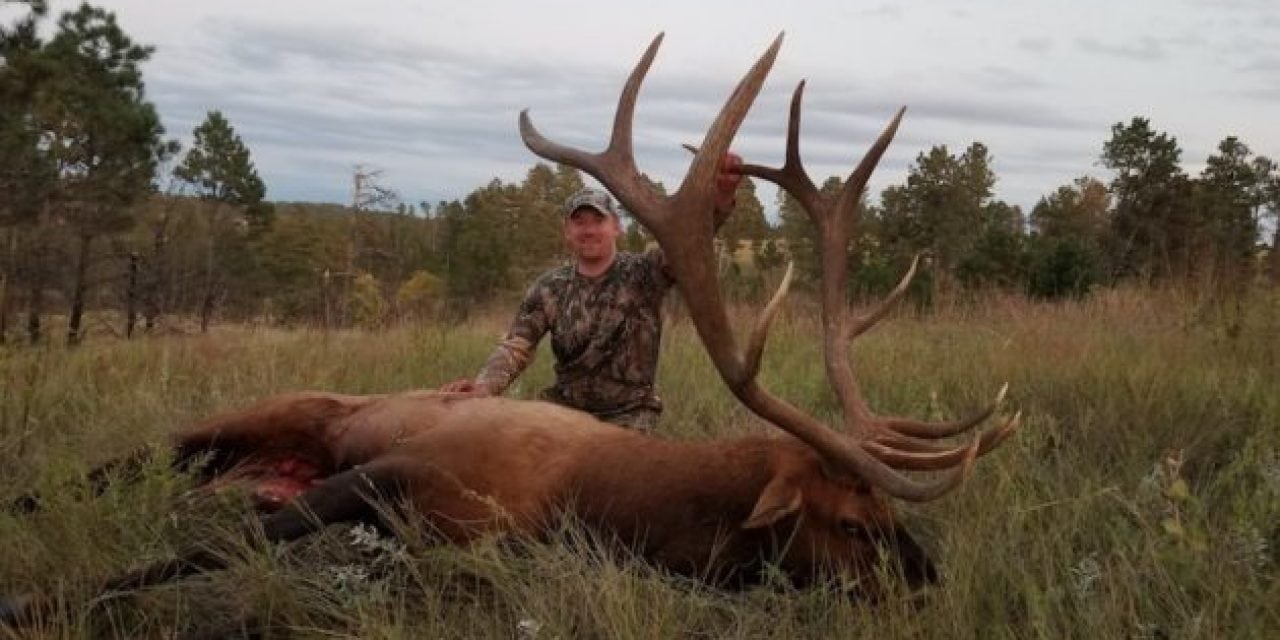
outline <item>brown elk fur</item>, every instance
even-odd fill
[[[313,531],[312,510],[325,522],[363,520],[377,524],[385,511],[367,507],[366,499],[382,497],[407,508],[444,542],[461,545],[495,533],[542,539],[568,514],[600,540],[619,545],[667,570],[724,586],[741,586],[759,581],[765,562],[775,563],[798,584],[807,584],[827,572],[865,578],[884,551],[897,558],[909,585],[933,581],[937,575],[923,551],[897,523],[890,503],[864,482],[828,464],[808,446],[785,434],[698,442],[660,439],[601,422],[588,414],[547,403],[422,391],[388,396],[356,396],[316,392],[283,394],[203,421],[172,436],[176,467],[203,460],[197,471],[208,489],[247,484],[264,516],[268,539],[290,540]],[[198,549],[111,580],[112,588],[133,588],[220,566],[223,561]],[[291,478],[280,463],[292,461],[312,470],[310,478]],[[19,620],[22,614],[0,603],[0,620]],[[391,479],[378,487],[356,480]],[[862,593],[874,592],[878,586],[866,581]],[[326,513],[327,504],[346,505]]]
[[[414,511],[451,542],[464,543],[486,533],[511,532],[536,536],[548,530],[563,513],[571,513],[594,532],[614,539],[657,564],[677,572],[721,581],[751,581],[744,572],[766,560],[780,562],[798,581],[807,581],[822,567],[853,574],[865,573],[883,545],[892,544],[912,581],[932,578],[932,568],[908,535],[897,527],[890,504],[864,483],[825,464],[811,448],[785,435],[699,442],[660,440],[599,421],[586,414],[546,403],[494,398],[463,398],[429,391],[385,397],[360,397],[318,393],[285,395],[203,423],[177,437],[178,450],[215,450],[229,461],[226,451],[244,452],[236,462],[266,467],[274,452],[311,461],[326,476],[367,463],[394,470]]]

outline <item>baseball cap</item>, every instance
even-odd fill
[[[596,189],[586,188],[577,192],[566,201],[563,215],[566,217],[581,208],[591,208],[604,215],[617,216],[612,199],[608,193]]]

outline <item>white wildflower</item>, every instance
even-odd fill
[[[369,582],[369,573],[367,568],[357,565],[341,565],[337,566],[330,566],[326,568],[335,590],[348,593],[362,589]]]
[[[405,546],[396,538],[383,536],[375,527],[362,523],[353,526],[348,529],[347,535],[352,546],[361,553],[372,556],[375,563],[402,561],[408,556]]]
[[[517,636],[523,640],[532,640],[537,637],[543,625],[538,621],[531,618],[524,618],[519,621],[516,626],[517,632]]]
[[[1092,553],[1082,559],[1071,570],[1073,592],[1079,597],[1085,597],[1093,593],[1096,585],[1102,578],[1102,568],[1096,557],[1096,553]]]

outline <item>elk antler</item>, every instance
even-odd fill
[[[780,169],[745,163],[739,173],[768,180],[780,186],[799,202],[818,230],[822,260],[821,300],[825,365],[842,407],[847,427],[865,448],[879,459],[895,468],[917,470],[942,469],[964,462],[971,447],[947,448],[935,445],[928,441],[964,433],[988,419],[1002,402],[1007,390],[1007,383],[989,405],[970,418],[950,422],[934,423],[905,418],[878,416],[872,413],[861,393],[847,357],[849,342],[875,325],[904,294],[918,269],[918,255],[893,291],[869,313],[849,322],[845,295],[848,275],[845,266],[850,226],[857,224],[858,204],[868,179],[894,136],[904,114],[905,107],[900,109],[834,197],[819,191],[804,169],[799,154],[799,133],[802,99],[805,82],[801,81],[794,91],[790,107],[785,161]],[[972,443],[976,455],[982,455],[1002,442],[1020,423],[1016,414],[1002,424],[986,431]]]
[[[632,148],[632,122],[637,93],[664,36],[659,33],[631,74],[620,97],[609,146],[602,153],[590,153],[551,142],[536,131],[525,109],[520,115],[521,138],[536,155],[586,171],[606,186],[633,215],[653,233],[682,294],[699,335],[722,379],[745,406],[891,495],[917,501],[935,499],[961,483],[976,456],[993,447],[1017,425],[1016,418],[962,448],[944,448],[927,440],[964,431],[978,422],[939,426],[904,420],[874,418],[866,407],[844,355],[849,335],[863,332],[887,312],[888,305],[905,290],[910,274],[883,305],[850,328],[836,310],[843,309],[844,269],[846,231],[840,216],[813,213],[831,210],[800,167],[797,145],[799,94],[793,99],[787,163],[780,171],[752,165],[741,172],[773,180],[794,193],[822,229],[824,289],[823,299],[824,343],[828,372],[854,429],[851,437],[834,430],[760,387],[756,379],[767,328],[790,282],[790,270],[752,332],[746,352],[738,351],[717,282],[713,248],[714,224],[714,176],[718,164],[763,84],[781,45],[781,33],[739,83],[707,133],[677,193],[665,198],[645,182],[635,164]],[[840,212],[855,204],[862,187],[896,127],[897,118],[850,178],[835,209]],[[953,469],[935,482],[923,483],[904,476],[894,469]],[[889,431],[870,428],[881,423],[889,425]]]

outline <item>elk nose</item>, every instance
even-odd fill
[[[936,567],[925,551],[908,532],[902,529],[897,529],[891,539],[894,552],[900,562],[903,575],[909,587],[913,589],[930,585],[939,582],[939,576]]]

